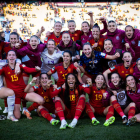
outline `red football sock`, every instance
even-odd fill
[[[51,121],[53,119],[50,115],[48,111],[43,108],[41,109],[39,110],[41,111],[39,111],[43,117],[49,121]]]
[[[86,103],[86,112],[92,121],[92,118],[95,118],[94,114],[91,108],[89,103]]]
[[[7,97],[6,99],[5,97],[4,102],[5,107],[8,107],[7,101]]]
[[[128,119],[132,118],[135,114],[135,107],[133,106],[131,107],[130,108],[128,114]]]
[[[80,97],[78,103],[76,107],[75,117],[74,118],[78,120],[82,113],[85,107],[85,98],[84,97]]]
[[[55,103],[55,108],[57,112],[58,116],[62,122],[63,119],[65,119],[62,105],[60,100],[56,100]]]
[[[114,100],[112,103],[112,104],[114,108],[118,113],[121,117],[125,115],[120,106],[118,102],[116,101],[118,100]]]
[[[107,120],[114,115],[114,110],[113,106],[110,106],[108,110],[108,112],[106,116],[106,120]]]
[[[26,107],[26,102],[28,101],[23,100],[22,103],[22,107]]]
[[[30,112],[33,111],[33,110],[38,108],[39,104],[34,102],[27,110]]]

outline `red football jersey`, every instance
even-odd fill
[[[85,93],[89,93],[90,91],[90,89],[88,85],[80,85],[75,89],[75,91],[73,90],[69,90],[69,95],[71,106],[71,110],[75,111],[77,103],[79,99],[79,96],[85,92]],[[64,99],[65,89],[64,89],[60,87],[59,86],[56,90],[51,93],[52,98],[53,97],[59,94],[59,95],[64,103]]]
[[[1,41],[0,44],[0,59],[2,59],[3,48],[6,43],[6,42]],[[8,43],[7,43],[8,45],[10,44]]]
[[[70,36],[74,42],[75,41],[76,41],[81,39],[81,35],[84,33],[80,30],[76,30],[74,33],[70,33],[69,31]]]
[[[53,101],[53,99],[51,97],[51,92],[53,92],[53,86],[49,86],[51,87],[48,89],[46,89],[46,91],[41,87],[43,86],[36,85],[34,87],[33,85],[34,92],[38,93],[39,95],[43,97],[46,103],[50,104],[54,104]]]
[[[95,43],[98,43],[98,46],[95,48],[93,49],[97,51],[103,52],[104,47],[104,43],[105,37],[99,37],[101,38],[97,41],[99,42],[95,42],[94,38],[90,38],[88,42],[91,44],[92,47]]]
[[[100,108],[104,107],[102,101],[103,93],[107,92],[106,91],[106,89],[100,89],[98,90],[96,86],[97,85],[93,85],[91,88],[91,91],[89,95],[89,103],[93,106],[91,107]]]
[[[11,69],[9,65],[8,64],[1,68],[0,70],[0,75],[4,75],[6,81],[7,87],[13,90],[14,90],[15,94],[19,94],[23,92],[24,92],[24,90],[26,86],[23,79],[23,75],[22,74],[23,70],[28,73],[32,73],[37,71],[36,70],[35,68],[29,68],[24,65],[20,65],[21,72],[19,73],[21,74],[16,75],[15,73],[15,69]]]
[[[61,33],[59,37],[57,37],[54,33],[53,31],[50,36],[49,35],[48,40],[51,39],[53,39],[55,41],[56,45],[57,46],[60,42],[62,38],[62,34]]]
[[[56,72],[57,72],[58,76],[58,78],[57,85],[60,86],[64,84],[66,77],[68,73],[74,73],[76,71],[77,67],[73,66],[75,65],[71,63],[68,67],[67,69],[64,69],[63,63],[60,63],[58,64],[51,69],[52,74]]]
[[[134,69],[134,65],[135,67],[136,63],[132,63],[130,67],[129,68],[125,68],[123,63],[122,63],[120,64],[119,64],[109,69],[111,72],[117,71],[123,80],[125,80],[126,76],[130,74],[133,75]]]
[[[9,51],[13,49],[14,48],[12,48],[10,43],[5,42],[1,45],[0,46],[1,47],[3,48],[3,53],[4,51],[7,55],[8,51]],[[23,44],[22,42],[19,49],[22,48],[22,47],[27,45],[27,42],[23,42]]]

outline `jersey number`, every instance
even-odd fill
[[[70,101],[75,101],[75,95],[70,95]]]
[[[48,65],[53,64],[54,64],[54,61],[48,61]]]
[[[102,99],[102,95],[100,95],[96,94],[95,97],[96,95],[96,99],[94,100],[101,100]]]
[[[18,77],[16,75],[11,75],[12,81],[12,82],[17,81],[18,81]]]

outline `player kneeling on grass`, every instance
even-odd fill
[[[51,93],[51,96],[56,96],[55,99],[55,108],[59,117],[61,121],[61,124],[60,129],[66,129],[67,126],[71,128],[74,128],[76,125],[78,121],[78,120],[82,113],[85,107],[85,97],[84,92],[89,92],[90,88],[88,86],[90,85],[81,85],[78,80],[76,76],[74,74],[70,73],[66,76],[65,87],[65,88],[58,87],[56,90]],[[71,123],[68,125],[65,119],[73,119]],[[55,95],[59,95],[59,97],[57,96]]]
[[[136,80],[133,75],[127,75],[126,78],[125,82],[126,84],[126,88],[127,94],[132,101],[136,104],[136,112],[140,112],[140,84],[138,83],[137,85]],[[131,118],[130,123],[130,124],[134,124],[136,122],[140,122],[140,113],[136,114],[133,118],[133,121]],[[132,112],[135,113],[135,111]]]
[[[3,78],[4,77],[0,76],[0,98],[2,99],[6,99],[7,104],[8,104],[7,110],[6,114],[8,111],[8,115],[7,118],[13,121],[17,121],[16,120],[13,114],[15,99],[15,95],[14,91],[10,89],[3,86]],[[15,71],[15,73],[18,73],[20,71],[19,64],[22,62],[18,59],[16,62]],[[7,60],[0,60],[0,68],[1,70],[3,66],[7,65]],[[0,115],[0,120],[5,120],[6,118],[6,116],[2,115]]]
[[[132,102],[132,101],[127,95],[125,91],[124,85],[119,74],[115,72],[111,74],[111,82],[109,82],[110,90],[112,94],[113,92],[113,94],[110,98],[110,100],[114,108],[117,112],[122,118],[123,122],[123,124],[129,125],[133,124],[133,123],[135,119],[134,114],[135,116],[135,106],[136,106],[134,102]],[[127,119],[126,114],[128,114],[128,121]]]
[[[31,102],[36,102],[40,104],[42,104],[44,103],[44,99],[39,95],[35,93],[31,92],[33,93],[25,93],[24,90],[26,86],[23,79],[23,75],[22,74],[23,70],[28,73],[33,73],[41,70],[40,69],[39,67],[31,68],[29,68],[24,65],[20,65],[21,72],[18,74],[15,73],[15,67],[16,57],[17,59],[15,51],[11,50],[7,53],[7,56],[8,64],[1,68],[3,69],[0,69],[0,75],[4,75],[6,81],[7,87],[8,88],[12,89],[15,93],[15,100],[14,113],[15,119],[19,119],[21,115],[20,113],[20,109],[21,99],[24,99]]]
[[[59,120],[57,120],[53,119],[51,115],[48,113],[52,113],[55,114],[55,106],[52,98],[51,97],[51,92],[53,92],[54,88],[52,85],[52,81],[48,79],[48,77],[46,73],[41,73],[40,76],[40,85],[36,85],[31,87],[32,84],[35,83],[36,83],[37,79],[36,77],[33,78],[31,82],[27,85],[24,91],[27,92],[35,92],[37,93],[44,98],[45,102],[43,105],[37,104],[39,103],[34,103],[25,111],[24,112],[24,113],[27,117],[28,119],[32,119],[30,115],[32,114],[29,112],[33,111],[33,110],[38,108],[38,110],[39,114],[49,121],[53,125],[57,125],[55,124],[59,123]]]
[[[113,116],[114,114],[114,110],[113,106],[111,106],[105,107],[103,103],[104,101],[102,100],[106,100],[107,95],[105,83],[105,79],[103,75],[104,74],[98,74],[95,79],[95,84],[94,84],[92,85],[92,80],[89,78],[87,79],[87,83],[92,86],[90,87],[90,91],[89,93],[87,92],[89,95],[89,104],[87,101],[86,106],[86,112],[91,119],[92,120],[92,124],[95,125],[99,124],[100,122],[95,118],[94,113],[98,115],[106,115],[106,120],[104,124],[104,126],[108,126],[114,122],[115,121],[115,117]]]

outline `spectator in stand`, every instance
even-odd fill
[[[1,41],[5,41],[5,35],[4,31],[1,31],[0,34],[0,39]]]
[[[19,33],[17,31],[17,29],[13,29],[13,32]],[[22,41],[22,39],[19,35],[19,40]]]
[[[5,35],[5,41],[8,42],[9,42],[10,32],[8,25],[6,28]]]

